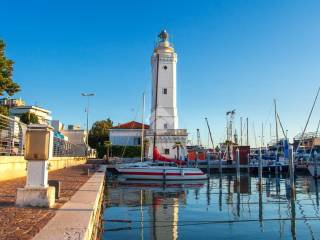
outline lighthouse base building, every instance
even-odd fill
[[[178,124],[176,85],[176,71],[177,55],[170,43],[168,34],[164,29],[158,36],[158,41],[151,58],[152,74],[152,104],[150,122],[150,128],[146,132],[146,138],[149,146],[148,151],[148,157],[153,158],[154,143],[160,154],[168,158],[183,159],[186,157],[186,147],[188,134],[186,129],[179,129]]]

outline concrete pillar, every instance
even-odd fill
[[[26,133],[25,148],[25,158],[28,162],[27,173],[27,180],[25,188],[18,188],[17,191],[16,205],[23,207],[23,206],[46,207],[53,207],[55,200],[55,187],[48,187],[48,160],[52,158],[53,150],[53,128],[49,126],[41,124],[33,124],[29,125]]]

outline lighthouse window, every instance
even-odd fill
[[[167,88],[163,88],[163,94],[167,94]]]
[[[167,66],[166,65],[162,67],[164,68],[162,69],[167,70]]]
[[[168,149],[164,149],[164,154],[170,154],[170,150]]]

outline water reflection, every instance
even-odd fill
[[[309,177],[299,176],[296,180],[296,194],[292,195],[286,179],[282,176],[266,176],[261,189],[257,177],[245,175],[240,177],[240,182],[236,181],[236,176],[230,175],[212,175],[209,180],[201,182],[172,182],[165,184],[154,182],[126,182],[109,181],[106,195],[107,207],[104,215],[105,223],[105,239],[196,239],[204,238],[227,239],[233,238],[242,239],[253,237],[263,239],[271,238],[286,239],[318,239],[320,235],[320,230],[316,227],[319,220],[319,203],[318,182]]]

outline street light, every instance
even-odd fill
[[[95,96],[95,94],[93,93],[82,93],[81,95],[85,97],[87,97],[87,103],[86,114],[87,112],[86,121],[86,126],[87,130],[86,128],[87,133],[86,140],[86,157],[88,157],[88,151],[89,145],[88,145],[89,129],[89,101],[90,97]]]

